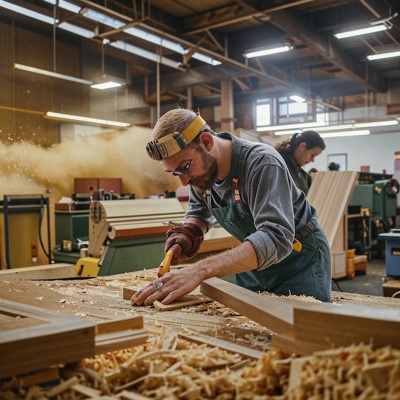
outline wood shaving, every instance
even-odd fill
[[[26,399],[35,400],[53,398],[58,400],[83,399],[151,399],[170,400],[177,399],[192,400],[205,399],[228,400],[271,400],[380,399],[396,400],[400,398],[400,350],[389,347],[377,348],[362,344],[320,352],[316,352],[313,356],[301,358],[287,354],[275,348],[265,352],[259,360],[248,360],[236,354],[215,347],[197,344],[184,340],[163,328],[145,345],[98,355],[92,358],[83,359],[79,363],[60,367],[61,381],[57,383],[37,385],[27,388],[23,386],[21,377],[0,381],[0,398],[7,400]],[[292,367],[294,362],[301,362],[301,368],[295,379],[296,385],[291,385],[294,373]]]

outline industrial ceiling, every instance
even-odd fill
[[[139,62],[131,62],[127,69],[128,81],[147,76],[149,89],[148,96],[149,102],[155,102],[156,98],[167,101],[187,96],[189,90],[196,106],[218,104],[220,100],[220,82],[225,79],[233,79],[235,98],[240,99],[274,96],[297,94],[316,100],[334,109],[340,110],[344,98],[355,98],[372,93],[386,93],[400,82],[400,57],[371,61],[367,60],[367,55],[400,50],[400,33],[399,0],[272,0],[268,1],[238,0],[67,0],[79,8],[79,12],[69,10],[62,6],[63,0],[17,0],[12,3],[58,19],[58,27],[65,21],[93,32],[92,37],[84,40],[94,40],[106,47],[122,43],[136,49],[143,49],[160,57],[156,63],[139,56]],[[387,30],[375,33],[338,40],[333,34],[348,29],[379,24],[386,24]],[[261,57],[248,59],[244,55],[248,50],[286,43],[292,51]],[[136,36],[129,34],[129,28],[138,28],[167,42],[177,43],[183,50],[183,54]],[[95,11],[119,23],[115,25],[106,20],[99,22],[88,18],[87,10]],[[196,58],[196,54],[207,56],[217,65],[212,65]],[[128,59],[121,49],[120,54],[121,59]]]

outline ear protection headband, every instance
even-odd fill
[[[151,141],[146,144],[146,149],[148,156],[155,160],[160,160],[174,155],[187,147],[202,130],[206,124],[200,115],[197,115],[185,129],[181,132],[174,132],[162,137],[156,141]]]

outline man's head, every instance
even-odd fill
[[[192,111],[184,109],[175,109],[169,111],[160,118],[153,129],[153,140],[147,143],[146,148],[148,154],[152,159],[159,160],[170,157],[184,149],[208,126],[204,120],[197,114]]]
[[[153,140],[146,145],[146,149],[150,157],[160,162],[166,171],[178,177],[184,186],[189,184],[202,191],[209,189],[215,181],[218,173],[217,161],[210,153],[214,145],[214,134],[204,120],[197,114],[192,111],[184,109],[175,109],[168,112],[161,117],[153,129]]]

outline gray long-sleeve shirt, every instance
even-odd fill
[[[209,192],[213,208],[225,207],[234,203],[234,190],[232,178],[238,178],[238,185],[241,201],[247,205],[251,213],[256,231],[245,238],[253,244],[258,257],[258,268],[262,269],[268,266],[279,262],[291,252],[295,233],[311,219],[316,220],[316,211],[307,201],[303,192],[297,188],[289,172],[285,162],[277,151],[272,147],[266,144],[255,143],[241,139],[229,133],[220,133],[218,137],[233,141],[230,173],[222,183],[215,183]],[[200,218],[210,227],[214,220],[202,193],[191,186],[187,217]],[[249,152],[246,160],[243,164],[243,168],[238,168],[237,176],[233,176],[233,172],[238,164],[242,145],[248,147]]]

